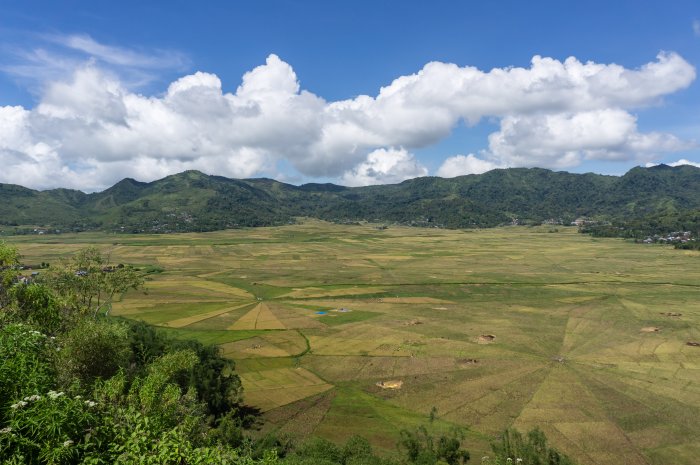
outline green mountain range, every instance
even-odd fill
[[[700,168],[685,166],[673,167],[659,165],[651,168],[634,168],[622,176],[557,172],[536,168],[515,168],[494,170],[483,174],[452,178],[426,177],[408,180],[399,184],[349,188],[332,184],[307,184],[296,186],[262,178],[241,180],[207,175],[197,171],[187,171],[148,183],[126,178],[105,191],[88,194],[76,190],[60,189],[38,191],[11,184],[0,184],[0,224],[11,227],[30,226],[64,231],[94,229],[129,232],[207,231],[235,227],[277,225],[292,222],[298,217],[310,217],[339,222],[370,221],[453,228],[470,227],[488,227],[517,222],[528,224],[552,220],[566,224],[579,217],[590,217],[613,222],[688,215],[700,210]]]

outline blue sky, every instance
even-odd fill
[[[393,182],[423,174],[450,176],[509,166],[540,166],[559,170],[621,174],[634,166],[657,162],[700,161],[700,89],[694,72],[700,61],[700,3],[688,1],[657,2],[381,1],[132,2],[0,0],[0,121],[7,129],[0,129],[0,182],[12,182],[38,188],[65,186],[90,190],[101,189],[126,176],[149,180],[189,168],[232,177],[267,176],[292,182],[329,181],[354,185]],[[417,83],[394,82],[401,77],[419,76]],[[378,98],[382,87],[391,91],[391,96]],[[494,86],[504,86],[503,102]],[[424,69],[431,62],[442,62],[443,66]],[[246,72],[250,74],[247,87],[241,85]],[[534,55],[544,58],[536,68]],[[577,69],[588,77],[581,82]],[[507,72],[520,67],[525,73]]]

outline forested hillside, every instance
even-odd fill
[[[308,184],[296,186],[267,179],[235,180],[188,170],[147,184],[126,178],[105,191],[90,194],[64,189],[37,191],[13,185],[0,185],[0,222],[7,232],[21,232],[23,226],[46,228],[50,232],[54,231],[98,229],[121,232],[157,232],[204,231],[238,227],[277,225],[293,222],[296,217],[310,217],[339,222],[370,221],[453,228],[488,227],[512,223],[529,224],[547,221],[566,224],[582,216],[605,221],[625,222],[658,217],[673,218],[700,210],[700,168],[689,166],[672,167],[660,165],[650,168],[634,168],[621,177],[592,174],[575,174],[535,168],[498,169],[479,175],[470,175],[447,179],[435,177],[416,178],[398,184],[350,188],[331,184]]]

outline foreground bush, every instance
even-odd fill
[[[491,445],[494,453],[494,458],[487,458],[484,463],[496,465],[575,465],[574,462],[565,455],[553,448],[549,447],[545,434],[537,428],[527,433],[525,437],[518,431],[512,428],[505,431],[498,442]]]
[[[88,389],[97,379],[107,379],[114,375],[123,367],[127,367],[130,357],[129,337],[127,325],[119,322],[87,318],[78,321],[76,325],[59,337],[61,348],[56,357],[57,380],[62,386],[67,387],[74,383],[78,383]]]
[[[198,401],[193,388],[183,391],[175,381],[179,374],[190,371],[198,362],[197,354],[187,350],[166,354],[149,365],[145,376],[128,380],[123,371],[106,380],[97,380],[91,397],[48,389],[56,384],[44,355],[53,348],[45,336],[22,323],[4,326],[0,331],[0,351],[4,356],[0,364],[0,388],[3,394],[0,409],[4,413],[0,430],[0,462],[4,464],[177,464],[181,465],[214,463],[250,465],[257,464],[271,465],[279,462],[274,451],[264,452],[259,460],[217,440],[207,419],[205,405]]]
[[[9,418],[0,435],[0,454],[3,458],[3,463],[29,464],[38,463],[58,464],[79,463],[80,459],[96,445],[91,440],[91,431],[99,424],[100,418],[94,401],[77,396],[71,397],[62,392],[50,391],[43,393],[24,397],[9,406]]]
[[[0,420],[5,421],[8,413],[13,410],[8,407],[23,399],[24,397],[46,392],[54,386],[54,371],[51,363],[52,351],[56,351],[53,340],[30,326],[20,323],[0,325]]]
[[[102,310],[108,309],[113,297],[126,289],[138,287],[144,278],[129,266],[113,267],[94,248],[79,252],[75,258],[45,272],[40,282],[27,282],[19,277],[19,257],[16,250],[0,242],[0,464],[177,464],[182,465],[212,463],[251,465],[278,463],[276,451],[261,451],[256,458],[233,447],[244,443],[240,407],[241,387],[232,362],[222,358],[217,348],[165,338],[150,327],[103,317]]]

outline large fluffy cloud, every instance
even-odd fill
[[[659,154],[679,151],[694,147],[694,142],[683,141],[670,134],[656,132],[642,133],[637,131],[636,117],[616,107],[598,110],[564,113],[504,116],[500,121],[500,130],[489,135],[488,149],[482,151],[480,159],[471,154],[467,157],[460,155],[447,158],[437,172],[442,176],[453,176],[483,172],[497,167],[520,166],[535,166],[562,169],[572,168],[587,160],[630,161],[645,162],[657,158]]]
[[[489,136],[490,157],[498,160],[501,164],[520,166],[530,164],[560,168],[566,168],[578,165],[583,158],[593,159],[628,160],[634,157],[644,157],[650,154],[685,149],[687,145],[671,135],[652,132],[643,135],[637,131],[636,120],[631,114],[619,109],[605,109],[574,113],[566,113],[503,117],[499,131]]]
[[[490,161],[481,159],[473,154],[469,154],[467,155],[457,155],[447,158],[439,168],[436,174],[441,177],[449,178],[467,174],[480,174],[493,169],[503,167],[503,166]]]
[[[661,53],[656,60],[633,70],[618,65],[534,57],[529,68],[498,68],[488,71],[433,61],[413,75],[399,77],[372,97],[364,95],[332,103],[302,89],[292,67],[273,54],[263,64],[245,74],[235,93],[223,93],[220,78],[200,71],[172,82],[162,96],[139,95],[117,77],[92,62],[79,67],[69,79],[48,82],[36,108],[0,107],[0,182],[13,182],[41,188],[59,186],[100,189],[127,175],[146,181],[188,168],[234,177],[274,174],[276,163],[284,159],[306,177],[333,177],[352,185],[394,182],[428,173],[425,168],[410,152],[445,138],[461,120],[473,125],[485,118],[499,118],[501,128],[488,137],[488,147],[479,153],[447,158],[437,174],[451,176],[506,166],[574,167],[584,159],[648,161],[661,154],[688,148],[688,143],[666,133],[640,133],[631,110],[658,103],[662,97],[687,87],[695,78],[695,68],[675,53]],[[102,47],[86,38],[71,45],[120,60],[134,58]]]
[[[415,157],[404,149],[399,149],[391,148],[389,149],[378,149],[368,154],[366,160],[344,174],[342,177],[343,184],[350,186],[360,186],[376,184],[387,184],[398,183],[404,180],[427,175],[429,171],[415,159]]]

